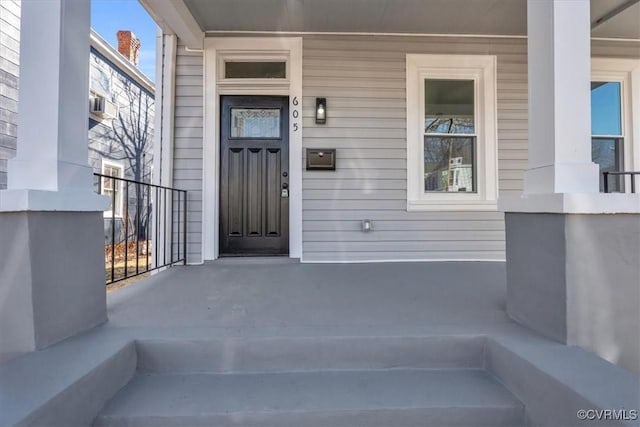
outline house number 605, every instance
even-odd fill
[[[295,108],[294,108],[292,112],[292,116],[294,120],[299,118],[299,110]],[[292,101],[293,106],[295,107],[299,105],[298,97],[294,97]],[[293,128],[294,132],[298,131],[299,127],[298,123],[293,123]]]

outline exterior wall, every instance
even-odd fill
[[[522,191],[523,173],[527,163],[528,117],[526,40],[501,38],[305,36],[303,44],[303,148],[337,148],[337,168],[335,172],[303,172],[303,261],[423,260],[428,259],[505,260],[504,215],[499,212],[407,212],[406,131],[406,53],[497,55],[497,95],[499,190],[501,196]],[[189,247],[190,263],[201,257],[202,119],[202,54],[187,52],[179,46],[176,71],[175,175],[174,186],[192,191],[195,198],[190,202]],[[634,43],[593,42],[593,56],[640,57],[640,52]],[[326,125],[315,125],[315,97],[327,97],[328,119]],[[359,230],[362,219],[372,219],[374,232],[365,234]]]
[[[303,77],[304,108],[304,147],[337,147],[337,168],[336,173],[304,172],[303,250],[306,261],[412,259],[504,259],[504,216],[498,212],[407,212],[406,105],[406,53],[498,54],[498,111],[500,182],[501,191],[517,191],[522,189],[522,171],[526,165],[527,133],[527,116],[526,53],[524,40],[463,40],[447,38],[380,38],[344,37],[338,40],[324,37],[309,37],[304,40]],[[327,97],[329,117],[325,126],[316,126],[314,120],[314,99],[319,96]],[[361,219],[372,219],[374,232],[366,233],[360,231]]]
[[[176,54],[175,111],[174,134],[175,138],[174,153],[174,169],[173,180],[174,188],[188,190],[187,258],[189,263],[200,263],[202,259],[202,188],[203,164],[202,160],[203,140],[203,54],[185,51],[184,46],[179,45]]]
[[[20,15],[20,6],[19,1],[9,0],[2,0],[0,4],[0,189],[5,189],[7,185],[7,160],[15,156],[17,136],[17,112],[19,61]]]
[[[105,158],[120,161],[124,164],[126,178],[146,181],[150,181],[153,160],[154,102],[154,94],[138,83],[116,65],[92,48],[90,52],[90,90],[102,95],[119,105],[119,117],[113,120],[108,119],[102,120],[92,115],[89,119],[89,163],[96,173],[101,171],[101,160]],[[118,129],[125,128],[128,134],[134,136],[134,141],[124,140],[119,140],[118,136],[125,132],[114,132],[114,127]]]
[[[92,46],[90,51],[89,70],[90,75],[89,86],[91,94],[98,94],[118,105],[118,116],[114,119],[103,119],[90,114],[88,122],[88,161],[94,172],[101,173],[103,159],[115,161],[124,168],[124,178],[151,183],[153,160],[153,142],[155,102],[153,93],[142,85]],[[138,236],[149,235],[147,206],[148,192],[142,191],[140,197],[135,193],[135,187],[129,186],[128,215],[132,224],[136,224],[136,210],[142,205],[140,222],[143,224]],[[111,242],[113,225],[117,238],[124,238],[124,222],[121,217],[112,222],[111,217],[105,217],[104,226],[105,242]],[[98,182],[96,178],[95,185],[98,191]]]

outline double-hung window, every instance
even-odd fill
[[[420,55],[408,54],[407,62],[407,210],[496,210],[497,193],[496,76],[496,61],[494,56],[480,55]]]
[[[102,194],[108,196],[110,204],[109,211],[105,211],[104,216],[106,217],[110,217],[114,216],[120,218],[122,217],[123,196],[122,193],[122,181],[117,180],[109,177],[120,178],[124,178],[124,168],[122,163],[104,159],[102,161],[102,175],[107,175],[102,177]]]
[[[638,145],[640,141],[640,60],[626,59],[594,58],[592,62],[591,97],[592,161],[600,166],[600,190],[604,191],[605,184],[603,172],[640,171],[640,149]],[[636,179],[636,185],[638,178],[610,175],[607,182],[608,192],[622,192],[629,191],[631,179]]]

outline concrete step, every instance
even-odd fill
[[[380,336],[342,337],[276,337],[226,338],[198,340],[141,340],[136,342],[138,371],[148,373],[192,373],[196,372],[219,373],[233,373],[297,371],[348,370],[400,368],[434,369],[471,368],[482,368],[484,364],[486,338],[481,336],[446,336],[393,337]]]
[[[255,426],[447,426],[521,426],[525,425],[523,404],[482,369],[383,369],[379,370],[359,370],[251,373],[138,373],[107,405],[95,420],[94,426],[227,426],[232,425]]]

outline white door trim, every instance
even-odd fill
[[[289,216],[289,258],[302,258],[302,58],[302,37],[247,37],[237,38],[218,37],[204,39],[204,121],[203,154],[202,235],[202,245],[203,261],[219,258],[219,203],[220,191],[219,176],[220,160],[219,156],[220,134],[219,100],[221,95],[276,95],[289,96],[290,107],[289,150],[289,183],[290,187]],[[234,81],[225,81],[220,77],[218,60],[227,53],[236,56],[245,54],[254,60],[257,56],[284,55],[288,57],[288,74],[287,79],[275,81],[260,80]]]

